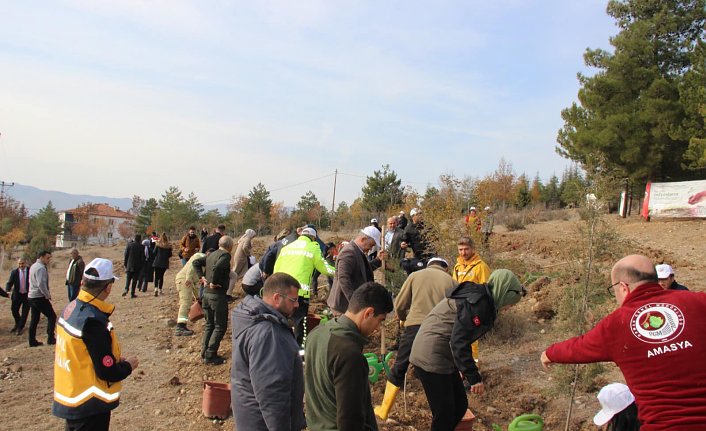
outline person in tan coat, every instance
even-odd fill
[[[249,258],[252,252],[252,238],[256,237],[256,232],[251,229],[247,229],[245,233],[238,239],[236,250],[234,254],[233,271],[229,284],[227,295],[232,296],[233,287],[234,287],[237,281],[243,278],[249,267]]]

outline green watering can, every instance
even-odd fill
[[[534,414],[526,414],[518,417],[513,420],[508,427],[508,431],[542,431],[544,423],[542,418],[538,415]],[[502,428],[495,424],[493,424],[493,429],[496,431],[502,431]]]
[[[384,370],[386,374],[390,373],[389,365],[392,358],[394,352],[390,352],[384,357],[382,363],[379,358],[377,354],[370,352],[372,353],[365,353],[364,356],[365,357],[369,367],[369,373],[368,377],[371,384],[375,384],[379,379],[380,373]]]

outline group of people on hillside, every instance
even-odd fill
[[[362,355],[369,337],[394,309],[407,320],[397,359],[378,416],[386,418],[410,362],[414,364],[431,404],[435,426],[458,423],[467,407],[464,384],[458,373],[462,371],[470,391],[480,394],[484,388],[469,346],[491,328],[499,310],[520,301],[524,291],[518,279],[508,270],[493,272],[480,260],[470,237],[459,240],[460,255],[451,275],[447,260],[428,255],[420,211],[412,210],[412,221],[404,233],[397,232],[397,217],[388,218],[389,236],[373,225],[361,229],[355,237],[341,247],[332,266],[313,226],[305,225],[288,235],[278,235],[258,264],[248,270],[243,280],[243,288],[247,295],[233,310],[232,404],[237,429],[377,429],[368,380],[368,366]],[[219,249],[188,261],[182,271],[193,274],[191,281],[206,286],[201,301],[206,315],[202,352],[204,363],[217,365],[226,362],[217,352],[227,325],[225,291],[230,278],[233,239],[224,235],[219,238]],[[400,258],[407,247],[413,255],[426,258],[425,268],[411,271],[395,304],[389,290],[374,281],[374,272],[387,257]],[[312,281],[319,274],[333,278],[327,302],[335,319],[308,334],[304,323],[311,295]],[[302,405],[306,397],[306,416]],[[302,346],[305,368],[301,363]],[[248,275],[251,271],[257,276],[252,279]],[[422,340],[415,344],[416,335]],[[373,248],[379,251],[372,257]]]
[[[239,278],[246,295],[232,311],[231,401],[237,430],[305,429],[317,430],[378,429],[377,422],[387,420],[406,381],[410,363],[422,385],[432,413],[431,430],[454,430],[468,409],[467,392],[481,396],[486,389],[478,366],[478,340],[492,328],[502,311],[518,303],[527,292],[517,277],[507,269],[491,270],[478,253],[471,237],[460,237],[456,243],[458,254],[453,264],[431,251],[419,210],[411,210],[411,220],[402,231],[397,216],[388,218],[385,235],[374,224],[363,228],[333,256],[313,225],[305,225],[288,234],[280,233],[257,264],[250,259],[254,231],[248,230],[236,243],[221,224],[213,235],[198,239],[193,228],[181,239],[179,253],[183,266],[176,276],[179,304],[176,335],[193,335],[187,325],[189,308],[198,300],[205,316],[201,354],[204,364],[219,365],[227,361],[217,353],[229,322],[228,296]],[[627,385],[609,385],[598,394],[602,409],[594,421],[611,429],[688,430],[702,429],[706,423],[706,371],[699,365],[706,348],[700,341],[706,327],[706,294],[691,292],[676,282],[671,265],[654,265],[646,256],[630,255],[617,262],[611,272],[611,291],[620,307],[585,334],[551,346],[541,354],[541,364],[613,361],[622,369]],[[111,410],[118,406],[122,381],[139,365],[136,357],[123,357],[109,317],[115,308],[106,301],[116,280],[111,260],[97,258],[85,265],[77,250],[72,250],[66,274],[67,293],[70,301],[57,324],[48,287],[49,252],[42,252],[30,269],[21,258],[8,283],[17,335],[21,334],[27,315],[21,298],[24,294],[31,310],[29,346],[42,345],[35,337],[40,314],[47,316],[47,343],[57,345],[54,372],[55,380],[53,414],[66,420],[66,429],[108,429]],[[393,310],[403,327],[396,355],[380,405],[373,406],[364,351],[372,335]],[[155,296],[159,295],[171,252],[166,234],[143,241],[138,234],[125,251],[125,295],[144,289],[143,269],[153,253]],[[313,281],[320,274],[333,279],[327,303],[335,317],[309,332],[306,323]],[[396,297],[374,279],[374,271],[389,259],[419,259],[405,269],[409,274]]]
[[[169,267],[170,261],[173,255],[172,246],[166,233],[158,237],[154,231],[151,236],[143,240],[140,234],[135,235],[134,239],[128,243],[124,253],[125,285],[122,295],[124,297],[130,293],[130,298],[137,298],[136,292],[147,292],[149,283],[154,282],[154,297],[162,294],[164,282],[164,276]]]

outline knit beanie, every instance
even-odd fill
[[[518,279],[510,270],[504,269],[499,269],[492,272],[488,280],[488,284],[493,297],[496,311],[497,313],[503,307],[516,304],[522,298],[522,285]]]

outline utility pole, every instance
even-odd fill
[[[333,194],[331,212],[331,228],[333,228],[333,222],[335,215],[335,197],[336,193],[337,175],[337,169],[335,169],[334,176]]]
[[[6,183],[5,181],[0,181],[0,211],[4,212],[5,204],[5,200],[4,196],[6,188],[10,188],[16,184],[14,182],[10,183]],[[0,272],[4,266],[5,254],[5,248],[4,244],[0,244]]]
[[[0,181],[0,208],[4,208],[4,202],[5,189],[9,189],[9,188],[14,186],[15,184],[14,182],[10,183],[6,183],[5,181]]]
[[[337,174],[337,170],[336,168],[334,175],[334,176],[333,197],[332,202],[331,212],[333,213],[335,210],[335,198],[336,194]]]

